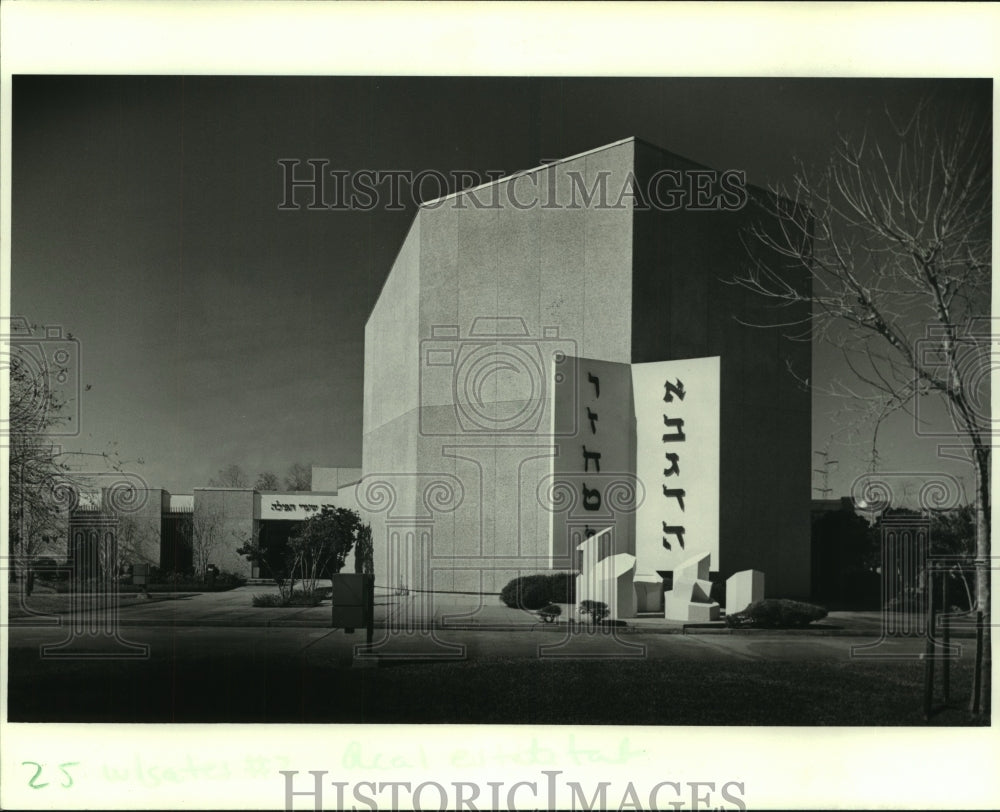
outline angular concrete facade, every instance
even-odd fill
[[[720,556],[717,565],[723,576],[751,567],[766,572],[771,594],[802,597],[809,589],[810,399],[785,371],[786,359],[808,375],[811,345],[789,342],[776,331],[746,327],[737,321],[765,323],[762,304],[729,283],[746,260],[740,232],[750,221],[751,211],[707,207],[695,196],[680,206],[647,203],[652,179],[671,179],[702,168],[642,142],[629,139],[421,206],[366,326],[363,479],[358,488],[358,504],[374,527],[376,581],[397,580],[412,588],[498,591],[513,575],[546,570],[553,564],[553,505],[540,486],[559,469],[560,429],[553,406],[555,382],[577,371],[574,358],[622,364],[713,356],[721,358]]]

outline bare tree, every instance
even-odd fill
[[[196,578],[204,577],[208,567],[222,542],[224,530],[224,519],[220,510],[204,508],[194,512],[192,523],[192,560]]]
[[[51,439],[51,435],[73,419],[64,412],[67,402],[58,392],[58,381],[70,371],[65,365],[43,361],[31,352],[36,326],[28,324],[27,319],[19,317],[9,319],[11,334],[1,337],[7,349],[6,365],[9,373],[9,407],[6,443],[9,449],[8,549],[12,564],[11,577],[26,575],[34,559],[42,553],[65,555],[65,547],[57,551],[56,546],[65,543],[68,513],[75,507],[85,480],[70,462],[79,458],[100,458],[102,468],[121,472],[124,464],[116,449],[103,452],[66,451]]]
[[[823,170],[814,173],[801,164],[789,187],[776,187],[763,204],[769,216],[748,241],[749,267],[736,282],[791,312],[808,302],[812,315],[781,325],[802,327],[796,338],[825,340],[841,351],[854,383],[834,385],[839,394],[864,405],[873,426],[872,453],[877,457],[878,427],[889,415],[903,410],[912,414],[922,398],[929,395],[943,399],[954,425],[954,444],[962,446],[976,473],[975,598],[986,624],[985,675],[989,675],[990,552],[989,319],[991,248],[991,127],[989,118],[961,110],[946,120],[932,118],[929,104],[922,104],[909,120],[892,123],[893,138],[845,137]],[[989,677],[980,681],[979,707],[989,713]],[[811,278],[811,293],[793,280]]]
[[[159,529],[152,517],[143,517],[128,513],[118,513],[117,518],[117,527],[114,544],[110,546],[102,544],[99,548],[100,564],[104,572],[110,572],[115,579],[119,578],[129,563],[144,563],[156,566],[159,562],[148,554],[151,541],[159,542]]]
[[[280,489],[280,482],[277,474],[269,471],[259,473],[253,487],[256,491],[276,491]]]
[[[213,487],[228,488],[249,488],[249,478],[245,471],[237,464],[233,463],[220,470],[217,477],[210,480],[209,485]]]
[[[307,491],[311,490],[311,467],[301,463],[294,463],[288,470],[285,477],[285,486],[288,491]]]
[[[13,565],[12,573],[26,574],[33,559],[42,551],[47,539],[60,534],[62,508],[60,496],[69,494],[62,486],[69,466],[58,448],[47,437],[48,432],[64,423],[61,412],[64,405],[50,388],[46,370],[36,368],[20,352],[17,342],[11,342],[8,365],[9,375],[9,550]]]

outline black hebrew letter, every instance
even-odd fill
[[[666,402],[672,402],[675,393],[679,399],[683,401],[685,395],[684,386],[680,379],[676,379],[676,384],[673,384],[668,381],[664,383],[666,390],[664,400]]]
[[[665,497],[672,498],[676,498],[682,511],[684,510],[684,498],[686,494],[685,490],[681,489],[669,489],[663,484],[663,493]]]
[[[676,434],[664,434],[662,442],[683,441],[686,439],[683,429],[684,420],[679,418],[670,419],[665,414],[663,417],[665,426],[676,430]]]
[[[596,397],[599,398],[600,393],[599,378],[588,372],[588,381],[594,385],[595,389]]]
[[[597,413],[592,412],[592,410],[587,406],[587,417],[589,421],[592,430],[592,434],[596,434],[596,428],[595,421],[597,421],[598,417]]]
[[[677,454],[669,452],[665,454],[666,459],[671,463],[671,468],[665,469],[663,473],[664,477],[669,477],[679,473],[679,455]]]
[[[601,495],[599,490],[595,489],[588,489],[584,482],[582,486],[583,494],[583,506],[585,510],[594,511],[601,509]]]
[[[592,459],[595,463],[596,471],[600,473],[600,465],[601,453],[597,452],[588,452],[585,445],[583,445],[583,454],[585,461],[585,472],[589,470],[589,463]]]
[[[680,544],[681,548],[684,548],[684,538],[685,528],[682,526],[669,526],[664,522],[662,522],[662,529],[664,534],[676,536]],[[665,537],[662,542],[667,549],[671,549],[671,548]]]

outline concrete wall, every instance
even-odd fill
[[[363,481],[358,492],[370,493],[367,515],[372,526],[376,580],[383,585],[388,563],[388,544],[391,527],[386,523],[393,510],[396,515],[412,512],[415,484],[409,478],[416,470],[416,450],[419,386],[419,303],[421,232],[421,223],[419,215],[411,227],[366,326],[365,337],[364,407],[363,418],[363,471],[377,481],[384,474],[395,474],[391,481],[372,490]],[[383,498],[387,500],[385,512],[380,510]]]
[[[312,491],[336,493],[341,488],[358,482],[362,475],[362,469],[358,467],[351,468],[339,467],[326,467],[312,466],[311,487]]]
[[[743,269],[747,257],[740,233],[761,214],[752,204],[739,211],[637,211],[635,215],[632,340],[632,362],[719,355],[721,359],[721,472],[720,561],[711,564],[725,576],[751,567],[766,572],[768,596],[807,596],[810,588],[809,515],[811,452],[811,405],[809,393],[802,392],[786,368],[787,361],[806,379],[811,372],[811,344],[784,339],[780,330],[745,326],[737,322],[772,324],[776,316],[760,298],[728,282]],[[637,141],[636,174],[645,178],[664,168],[690,169],[696,165]],[[797,312],[782,310],[781,319],[787,322],[808,315],[807,307]]]
[[[364,473],[359,493],[385,473],[395,489],[394,519],[378,512],[371,514],[376,542],[376,577],[380,584],[391,540],[433,547],[433,571],[409,576],[440,588],[499,590],[514,574],[548,569],[551,515],[536,495],[539,482],[551,471],[555,448],[551,434],[554,358],[573,355],[627,363],[630,352],[629,310],[632,237],[629,201],[615,209],[596,198],[586,205],[581,195],[614,172],[620,178],[631,164],[633,145],[625,141],[474,192],[427,204],[419,211],[366,328]],[[446,509],[428,508],[425,493],[453,488],[453,504]],[[412,511],[412,527],[397,523],[406,510]]]

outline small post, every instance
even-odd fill
[[[925,663],[923,707],[923,713],[925,721],[930,719],[933,697],[934,659],[934,632],[936,620],[934,602],[934,578],[935,570],[933,566],[929,564],[927,570],[927,577],[928,599],[926,621],[926,640],[924,657]]]
[[[972,714],[978,714],[981,709],[982,672],[983,652],[984,635],[983,618],[983,611],[977,611],[975,668],[974,673],[973,693],[971,707]]]
[[[369,648],[373,644],[374,622],[374,575],[365,575],[365,582],[366,633],[366,641]]]
[[[943,613],[941,618],[942,624],[942,638],[944,657],[942,668],[942,686],[943,700],[946,704],[950,698],[950,627],[949,582],[949,573],[944,571],[942,581],[942,597]]]

